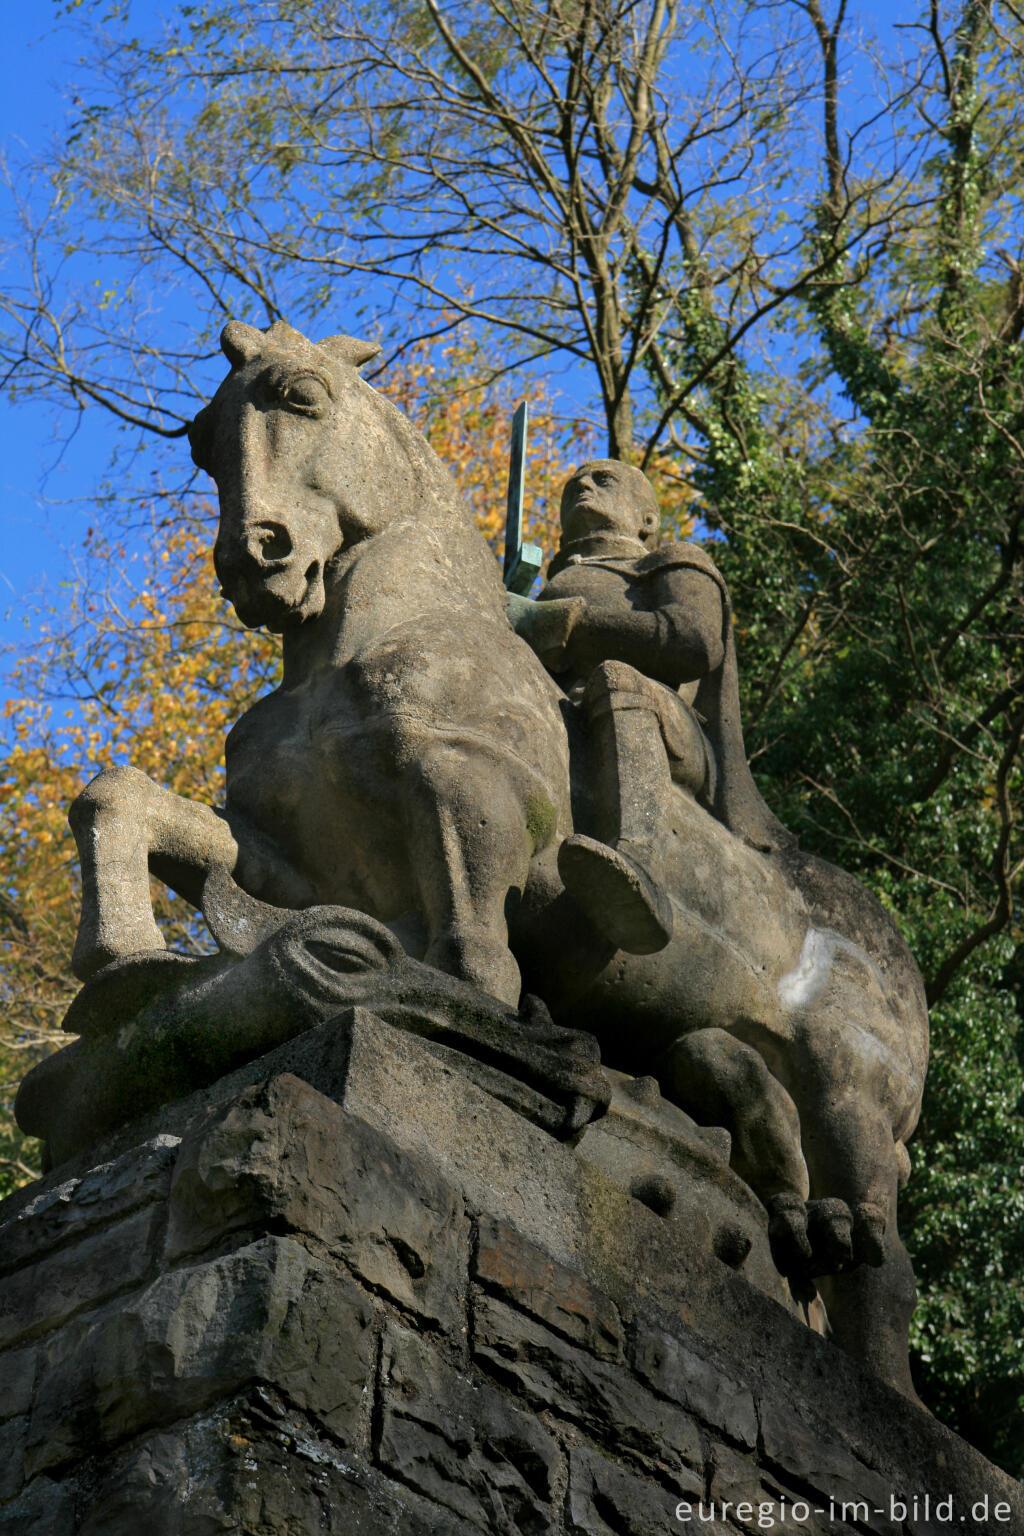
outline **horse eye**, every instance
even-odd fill
[[[326,408],[329,401],[327,389],[319,379],[312,375],[302,375],[283,381],[279,393],[283,403],[301,411],[318,412]]]

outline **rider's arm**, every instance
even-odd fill
[[[624,589],[604,599],[588,597],[586,612],[576,621],[555,670],[569,670],[584,676],[603,660],[621,660],[647,676],[675,688],[715,669],[723,661],[722,600],[718,585],[709,575],[692,567],[671,567],[632,585],[629,597]]]

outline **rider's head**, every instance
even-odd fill
[[[599,460],[586,463],[573,474],[564,487],[561,500],[561,523],[563,544],[604,533],[637,540],[650,549],[656,544],[659,526],[659,508],[654,490],[647,478],[639,469],[616,460]]]

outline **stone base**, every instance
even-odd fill
[[[473,1532],[641,1536],[688,1530],[883,1533],[887,1536],[1024,1531],[1024,1489],[806,1327],[765,1258],[763,1214],[727,1171],[716,1137],[658,1115],[649,1086],[619,1084],[611,1115],[565,1147],[495,1100],[420,1041],[355,1010],[121,1134],[84,1164],[68,1164],[0,1206],[0,1533],[4,1536],[303,1536],[327,1532],[347,1536],[467,1536]]]

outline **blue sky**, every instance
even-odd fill
[[[69,568],[65,551],[79,542],[87,525],[85,501],[108,460],[112,445],[111,427],[94,411],[69,442],[50,408],[28,402],[11,403],[0,396],[0,429],[3,452],[2,500],[0,504],[0,644],[25,637],[25,599],[41,589],[57,598]],[[41,152],[65,120],[63,93],[79,49],[71,29],[51,23],[52,5],[36,3],[11,5],[4,9],[4,46],[0,53],[0,94],[4,146],[10,161]],[[5,244],[9,226],[3,217]]]
[[[0,439],[3,469],[0,502],[0,646],[25,640],[32,628],[33,598],[60,603],[62,584],[69,578],[69,555],[80,545],[94,513],[90,499],[108,466],[118,438],[115,427],[99,407],[63,420],[52,407],[29,401],[11,402],[0,394]],[[8,163],[42,155],[66,122],[68,85],[74,78],[82,44],[69,22],[56,20],[53,0],[12,1],[4,10],[0,73],[0,130]],[[167,8],[156,0],[136,0],[133,10],[141,27]],[[0,190],[0,228],[5,246],[11,230],[6,195]],[[5,696],[0,657],[0,700]]]
[[[90,497],[108,466],[119,434],[98,406],[76,419],[61,419],[52,408],[29,402],[10,403],[0,396],[0,430],[3,446],[2,497],[0,501],[0,646],[25,638],[31,599],[39,595],[58,604],[69,572],[69,553],[79,546],[91,519]],[[82,47],[71,25],[54,20],[53,0],[25,0],[5,7],[0,82],[3,139],[10,161],[44,153],[49,140],[60,131],[67,109],[66,92]],[[880,0],[877,4],[856,6],[861,21],[884,31],[896,19],[912,19],[918,7],[913,0]],[[133,0],[132,22],[140,31],[170,8],[164,0]],[[0,225],[7,234],[6,211],[0,213]]]

